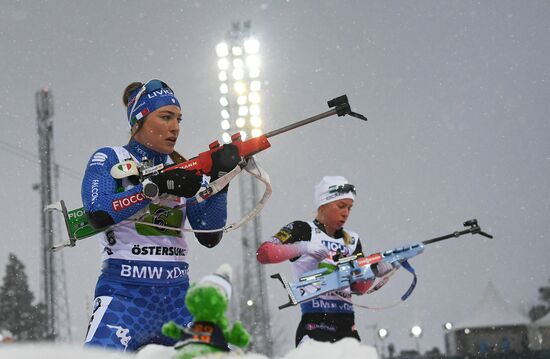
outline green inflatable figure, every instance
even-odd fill
[[[194,320],[189,327],[183,327],[171,321],[163,325],[162,330],[163,334],[178,341],[174,347],[176,351],[172,359],[189,359],[201,356],[223,356],[231,350],[228,343],[244,350],[249,343],[250,335],[239,320],[230,328],[226,313],[231,295],[231,286],[230,282],[232,270],[228,264],[222,264],[215,273],[204,277],[199,282],[192,285],[187,293],[185,301],[187,308],[193,316]]]

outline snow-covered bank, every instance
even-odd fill
[[[291,351],[282,358],[287,359],[300,359],[304,358],[327,359],[343,358],[347,357],[351,358],[378,359],[375,348],[361,344],[356,340],[351,338],[347,338],[333,344],[310,341],[305,343],[298,348]]]
[[[153,345],[148,346],[141,351],[136,355],[97,350],[84,349],[79,346],[71,346],[56,344],[12,344],[10,345],[0,346],[0,358],[7,359],[81,359],[95,359],[100,357],[103,359],[126,359],[130,358],[145,359],[169,359],[174,352],[172,348]],[[362,345],[353,339],[346,339],[334,344],[314,342],[307,342],[299,348],[293,350],[284,355],[281,359],[299,359],[303,358],[330,359],[349,357],[367,359],[378,359],[375,349],[368,346]],[[257,354],[249,354],[245,355],[228,355],[227,358],[267,359],[265,356]]]

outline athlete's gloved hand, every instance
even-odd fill
[[[305,254],[310,255],[319,261],[329,256],[330,252],[321,242],[301,241],[295,244],[299,245],[298,251],[301,256]]]
[[[214,181],[221,177],[235,168],[241,160],[239,154],[238,149],[235,145],[231,144],[224,144],[220,150],[216,151],[211,154],[212,164],[212,168],[210,176],[212,181]],[[227,184],[220,192],[227,192],[228,188]]]
[[[202,180],[202,176],[197,175],[194,173],[180,168],[167,171],[151,177],[148,179],[158,186],[159,194],[164,194],[164,193],[180,197],[184,197],[188,198],[192,197],[197,193],[201,186]]]
[[[238,149],[235,145],[231,144],[224,144],[220,150],[216,151],[211,154],[212,163],[211,178],[211,182],[221,177],[233,169],[237,166],[241,159],[239,155]]]
[[[393,264],[386,262],[379,262],[374,265],[372,269],[374,274],[378,277],[382,277],[389,273],[393,268]]]

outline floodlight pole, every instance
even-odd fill
[[[270,318],[265,270],[256,259],[256,252],[263,240],[261,226],[261,218],[259,215],[241,227],[242,238],[241,242],[242,248],[242,261],[241,290],[236,297],[240,299],[240,319],[251,335],[250,351],[261,353],[269,357],[273,357],[273,344],[270,326]],[[241,212],[244,216],[255,207],[259,199],[257,183],[252,176],[244,175],[239,177],[240,201]],[[229,67],[233,64],[235,57],[232,50],[234,46],[243,46],[245,40],[251,36],[250,21],[232,23],[232,29],[227,33],[226,40],[228,44],[228,59],[231,59]],[[232,91],[232,86],[228,86],[229,90],[225,95],[228,99],[226,106],[223,105],[226,116],[232,111],[235,116],[235,108],[238,104],[237,96]],[[252,132],[251,120],[243,126],[236,125],[241,131],[245,131],[249,137]]]

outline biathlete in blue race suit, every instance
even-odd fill
[[[184,301],[189,284],[187,256],[188,244],[182,230],[187,219],[192,229],[207,230],[222,228],[227,220],[227,188],[200,203],[186,201],[195,195],[203,182],[203,178],[181,168],[153,176],[140,183],[138,176],[115,178],[110,174],[114,166],[120,174],[125,168],[121,163],[129,159],[141,164],[146,159],[151,165],[180,163],[185,159],[174,150],[180,131],[181,112],[180,103],[170,88],[162,81],[152,80],[146,83],[134,82],[125,89],[123,99],[131,129],[131,140],[124,146],[99,148],[91,157],[86,168],[81,190],[84,207],[90,223],[96,228],[105,229],[101,237],[101,244],[103,260],[100,277],[97,282],[93,310],[85,341],[85,346],[96,346],[124,351],[135,351],[147,344],[173,345],[174,341],[161,334],[162,325],[171,320],[184,327],[192,319]],[[226,145],[212,155],[211,182],[234,168],[239,163],[238,149],[232,145]],[[222,232],[195,233],[198,242],[207,247],[214,247],[221,240]],[[139,223],[127,219],[137,219]]]

